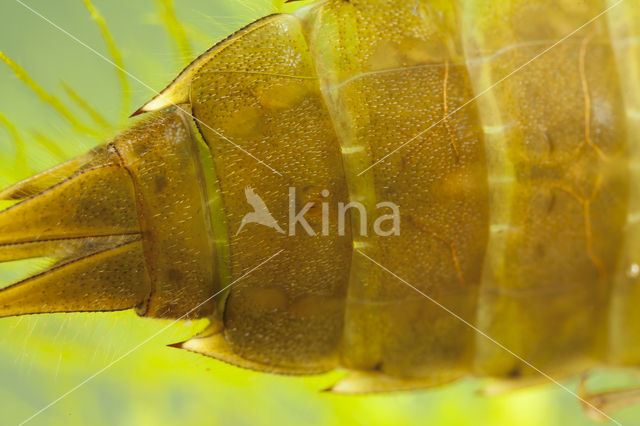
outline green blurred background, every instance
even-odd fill
[[[535,425],[548,424],[581,425],[595,424],[585,416],[575,398],[553,384],[494,397],[480,397],[475,394],[486,382],[468,379],[437,390],[370,396],[342,396],[319,392],[341,376],[340,372],[315,377],[299,378],[268,375],[239,369],[208,358],[165,346],[193,335],[202,328],[203,322],[177,323],[121,359],[117,360],[170,323],[139,318],[132,312],[100,314],[63,314],[0,319],[0,425],[19,424],[112,362],[119,361],[32,419],[29,425],[203,425],[306,424]],[[79,120],[95,130],[94,134],[83,134],[24,85],[5,64],[0,63],[0,151],[0,188],[83,152],[127,124],[123,117],[123,87],[113,66],[14,0],[0,1],[0,49],[19,64],[47,91],[60,99]],[[106,20],[127,71],[158,91],[164,87],[188,61],[225,36],[256,19],[284,6],[271,0],[176,0],[175,11],[189,43],[188,48],[171,37],[166,24],[172,22],[165,0],[94,0],[94,6]],[[97,21],[91,15],[82,0],[23,0],[26,4],[107,57],[111,57]],[[42,266],[42,260],[0,265],[0,287]],[[128,77],[130,103],[124,106],[129,114],[154,94],[143,85]],[[624,372],[599,372],[591,383],[596,387],[631,384],[635,378]],[[109,122],[109,127],[97,125],[64,89],[65,81]],[[615,415],[625,425],[640,424],[640,408],[630,408]],[[20,143],[25,145],[26,161],[21,160]],[[576,380],[566,382],[575,390]]]

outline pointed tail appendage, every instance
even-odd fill
[[[16,204],[0,212],[0,262],[43,257],[55,259],[53,266],[0,290],[0,317],[28,314],[79,311],[110,311],[135,308],[140,315],[164,318],[194,318],[208,316],[216,309],[212,298],[218,286],[215,270],[215,248],[212,242],[205,192],[195,144],[189,122],[179,110],[168,110],[140,123],[86,154],[14,185],[0,192],[0,200],[17,200]]]

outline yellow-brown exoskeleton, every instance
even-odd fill
[[[637,366],[640,362],[640,230],[640,8],[633,2],[558,0],[479,2],[471,0],[320,0],[293,13],[265,17],[222,41],[193,62],[166,89],[135,113],[152,113],[92,152],[3,190],[0,199],[21,201],[0,213],[0,261],[46,256],[59,259],[55,266],[0,291],[0,316],[51,312],[136,310],[140,315],[157,318],[209,318],[212,324],[201,334],[177,346],[248,368],[287,374],[314,374],[341,367],[352,371],[331,390],[348,393],[390,391],[438,386],[471,374],[527,383],[543,373],[561,378],[601,365]],[[381,227],[372,217],[381,203],[397,207],[398,216]],[[606,393],[591,398],[606,410],[621,403]],[[612,18],[599,15],[612,5]],[[304,221],[291,218],[304,209]]]

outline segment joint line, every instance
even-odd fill
[[[355,251],[383,270],[415,291],[440,308],[472,329],[479,334],[499,347],[561,388],[609,420],[610,420],[619,426],[623,425],[617,421],[594,405],[580,396],[575,392],[535,366],[480,329],[451,310],[427,294],[396,274],[370,257],[359,249],[355,249]]]
[[[595,16],[573,31],[569,33],[545,49],[487,88],[483,90],[475,96],[458,107],[433,124],[421,131],[399,146],[388,153],[360,172],[356,176],[360,176],[388,158],[406,146],[446,120],[496,87],[529,65],[533,62],[553,49],[558,45],[562,43],[574,35],[581,30],[601,17],[626,0],[619,0]]]

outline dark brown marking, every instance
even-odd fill
[[[506,376],[511,379],[516,379],[520,377],[522,373],[520,364],[519,366],[515,366],[508,372],[507,372]]]
[[[159,175],[161,176],[157,176],[154,182],[155,189],[157,193],[160,193],[164,191],[168,184],[168,180],[165,176]]]
[[[374,371],[382,372],[383,371],[383,367],[384,365],[383,361],[379,361],[379,362],[375,364],[372,368],[373,372]]]
[[[552,191],[551,196],[547,210],[547,214],[550,214],[554,208],[555,207],[556,199],[556,195],[554,191],[553,193]]]

